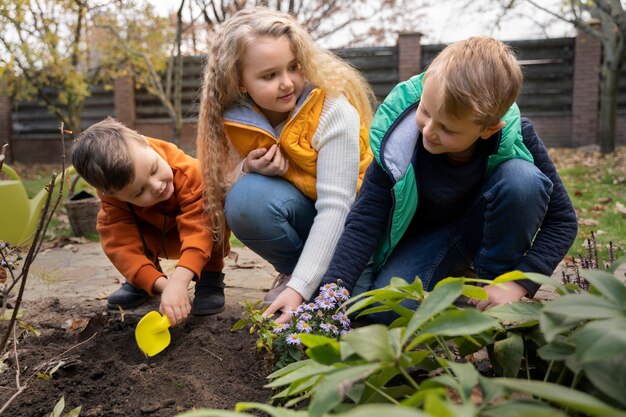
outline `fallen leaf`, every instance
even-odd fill
[[[580,190],[576,190],[574,193],[575,196],[581,197],[583,194]]]
[[[597,211],[603,211],[607,209],[607,206],[605,205],[600,204],[596,204],[592,206],[592,210]]]
[[[104,292],[101,293],[95,297],[95,300],[103,300],[108,298],[108,293]]]
[[[622,217],[626,217],[626,206],[625,206],[619,202],[616,202],[616,210]]]
[[[580,225],[587,226],[595,226],[599,224],[599,221],[591,219],[580,219],[579,222]]]
[[[598,200],[598,203],[606,205],[612,202],[612,198],[608,197],[603,197]]]
[[[65,330],[69,330],[73,331],[84,328],[88,324],[88,320],[86,319],[68,319],[62,326]]]

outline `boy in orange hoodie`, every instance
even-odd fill
[[[144,303],[152,295],[161,293],[160,311],[167,315],[172,325],[180,324],[191,313],[195,315],[209,315],[224,311],[224,256],[229,252],[228,231],[220,234],[226,238],[216,243],[203,208],[204,187],[198,161],[169,142],[145,137],[111,118],[107,118],[82,132],[73,145],[71,153],[72,162],[78,174],[97,190],[102,203],[97,220],[97,228],[104,252],[126,280],[122,287],[108,296],[108,308],[132,308]],[[159,258],[179,258],[174,271],[169,277],[159,267]],[[187,291],[191,280],[196,280],[195,295],[191,306]]]

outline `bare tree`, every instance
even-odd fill
[[[314,39],[334,47],[357,46],[394,42],[398,32],[406,30],[417,30],[419,20],[422,16],[420,10],[428,5],[427,0],[354,0],[349,2],[338,0],[221,0],[196,0],[197,7],[201,10],[209,32],[231,15],[242,9],[257,6],[263,6],[291,14],[304,26]]]
[[[124,1],[122,8],[117,0],[30,0],[20,1],[0,0],[0,23],[3,33],[0,37],[0,76],[7,81],[8,94],[16,100],[28,100],[35,99],[41,102],[71,130],[76,134],[81,131],[81,114],[85,100],[90,94],[90,87],[99,84],[107,85],[120,72],[119,60],[114,51],[107,49],[108,44],[93,27],[93,20],[106,15],[126,13],[133,16],[142,15],[141,24],[120,26],[120,19],[108,22],[119,33],[144,33],[148,35],[133,37],[140,38],[145,49],[150,50],[152,55],[164,55],[160,51],[162,43],[164,19],[157,16],[152,12],[151,6],[131,0]]]
[[[615,150],[616,140],[616,120],[619,77],[626,52],[626,13],[620,0],[563,0],[558,7],[551,8],[534,0],[491,0],[501,7],[501,18],[516,10],[522,3],[526,3],[554,18],[566,22],[600,40],[602,44],[602,60],[600,74],[600,113],[598,131],[600,149],[602,153],[610,153]]]

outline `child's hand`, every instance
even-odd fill
[[[167,284],[162,292],[160,308],[161,313],[166,314],[168,317],[172,326],[180,325],[188,316],[191,310],[188,293],[188,285],[193,277],[193,273],[185,268],[177,267],[174,273],[168,280]]]
[[[288,312],[296,309],[300,304],[304,302],[304,298],[296,291],[289,287],[282,291],[276,299],[263,313],[263,317],[270,317],[279,310],[283,313],[274,321],[279,324],[288,322],[291,318],[291,316]]]
[[[287,172],[288,166],[288,161],[282,154],[277,144],[272,146],[268,151],[264,148],[259,148],[251,151],[244,160],[242,168],[244,172],[254,172],[268,176],[282,176]]]
[[[487,300],[470,299],[469,303],[475,305],[478,310],[482,311],[501,304],[507,304],[521,300],[527,293],[527,291],[524,287],[517,283],[512,281],[494,285],[489,285],[483,288],[487,291],[488,296]]]

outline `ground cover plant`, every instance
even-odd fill
[[[373,416],[383,412],[388,416],[500,416],[504,415],[589,416],[626,416],[626,355],[626,286],[610,272],[585,270],[580,272],[590,284],[588,292],[573,284],[560,285],[546,276],[513,272],[497,278],[496,283],[528,277],[539,283],[553,285],[560,296],[557,300],[545,303],[520,302],[495,307],[485,312],[454,306],[459,296],[486,298],[484,289],[468,284],[485,283],[481,279],[449,278],[438,284],[431,293],[424,291],[419,280],[411,284],[399,278],[393,279],[390,286],[369,292],[350,300],[348,313],[394,310],[401,317],[389,326],[371,325],[353,330],[338,341],[321,335],[299,334],[308,359],[296,362],[271,374],[268,386],[277,390],[273,399],[290,400],[290,406],[306,399],[306,408],[287,413],[283,408],[244,402],[236,410],[259,409],[273,416],[304,416],[319,417],[328,415]],[[180,417],[231,417],[238,413],[214,410],[199,410],[181,414]],[[473,354],[487,347],[491,367],[481,369],[472,362]],[[421,306],[415,311],[406,310],[400,303],[406,299],[418,300]]]

